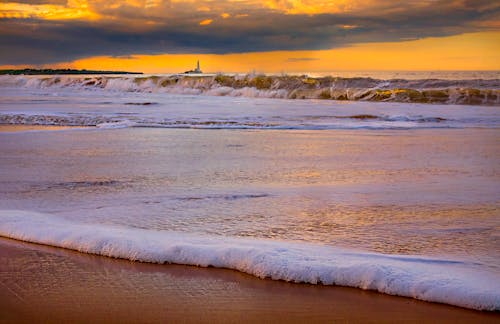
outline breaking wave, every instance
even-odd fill
[[[399,79],[383,80],[368,78],[357,78],[289,76],[243,75],[220,75],[192,76],[180,75],[158,76],[74,76],[70,75],[60,76],[0,76],[0,86],[9,86],[33,88],[69,87],[91,89],[96,88],[115,91],[136,92],[151,92],[199,95],[256,97],[298,99],[320,99],[391,102],[487,105],[500,105],[500,79],[486,80],[479,79],[471,80],[446,80],[434,79],[412,80]],[[145,102],[143,103],[128,103],[132,105],[150,105],[155,103]]]
[[[64,115],[14,114],[0,114],[0,124],[21,125],[68,126],[93,126],[103,129],[113,129],[135,127],[168,128],[220,129],[289,129],[312,130],[341,129],[403,129],[426,128],[458,128],[466,126],[463,120],[455,120],[442,117],[428,117],[420,115],[407,116],[403,115],[395,115],[391,116],[362,114],[358,115],[333,115],[329,116],[315,115],[293,116],[289,118],[276,116],[268,119],[258,118],[251,119],[244,117],[226,118],[208,117],[204,119],[194,118],[172,119],[159,117],[133,116],[127,116],[122,114],[112,115],[90,115],[73,113]],[[477,122],[470,125],[478,127]]]
[[[212,236],[111,226],[100,224],[82,224],[35,212],[1,210],[0,215],[0,236],[30,242],[54,246],[92,254],[135,261],[163,264],[167,263],[232,269],[259,277],[298,283],[350,286],[393,295],[410,297],[427,301],[443,303],[480,310],[500,311],[500,278],[498,273],[480,269],[480,265],[466,261],[431,258],[422,256],[390,255],[340,249],[329,246],[247,238]]]

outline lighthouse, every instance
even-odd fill
[[[197,64],[196,69],[192,70],[190,70],[183,73],[185,74],[201,74],[203,73],[201,69],[200,68],[200,64],[199,60],[197,60]]]

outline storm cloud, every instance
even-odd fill
[[[125,2],[96,0],[85,2],[86,8],[96,16],[92,19],[81,18],[75,19],[49,19],[38,13],[24,14],[19,19],[11,12],[0,17],[0,65],[19,64],[44,64],[71,60],[93,56],[126,56],[137,54],[211,53],[215,54],[287,50],[313,50],[343,47],[356,43],[377,42],[389,42],[437,36],[446,36],[464,33],[499,29],[500,5],[490,1],[366,1],[372,5],[353,7],[349,9],[335,8],[312,14],[306,12],[311,7],[305,7],[304,13],[285,1],[277,2],[276,6],[266,7],[257,5],[255,1],[241,1],[237,3],[230,1],[177,2],[154,0]],[[53,4],[61,7],[62,1],[31,1],[22,0],[23,4],[30,3],[34,5]],[[213,21],[205,26],[198,23],[209,19]]]

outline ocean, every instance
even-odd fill
[[[500,198],[500,140],[499,80],[492,71],[492,78],[466,78],[458,72],[449,77],[377,79],[375,75],[322,79],[276,76],[231,76],[225,79],[214,76],[0,76],[0,236],[134,261],[183,264],[234,269],[257,277],[301,283],[348,286],[481,310],[500,310]],[[339,92],[356,94],[337,101],[332,95]],[[328,88],[329,98],[321,95]]]

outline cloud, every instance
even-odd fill
[[[201,26],[210,25],[213,21],[213,19],[206,19],[199,22],[200,27]]]
[[[340,25],[337,27],[339,27],[343,29],[353,29],[358,28],[361,26],[353,25]]]
[[[196,11],[205,12],[209,12],[211,11],[210,7],[206,6],[203,6],[196,8]]]
[[[110,57],[120,59],[125,59],[129,60],[136,59],[137,57],[133,55],[114,55]]]
[[[186,53],[236,53],[281,50],[313,50],[343,47],[356,43],[377,42],[395,42],[407,39],[417,39],[434,36],[446,36],[464,33],[499,29],[500,3],[480,0],[446,1],[392,1],[387,0],[347,1],[296,1],[286,0],[261,2],[252,0],[191,1],[169,0],[131,0],[127,1],[109,0],[70,0],[66,3],[58,0],[34,1],[23,0],[23,10],[28,10],[26,4],[35,6],[46,5],[57,6],[64,13],[59,20],[56,15],[46,19],[50,12],[40,11],[35,15],[15,16],[15,6],[10,5],[8,18],[0,19],[0,65],[15,64],[39,64],[66,61],[97,55],[124,56],[135,54]],[[0,18],[6,7],[3,2],[0,6]],[[83,7],[89,15],[78,16]],[[77,12],[72,16],[71,10]]]
[[[67,4],[67,0],[15,0],[13,1],[3,1],[4,3],[8,3],[8,2],[12,3],[25,4],[35,5],[42,4],[48,4],[65,5]]]

